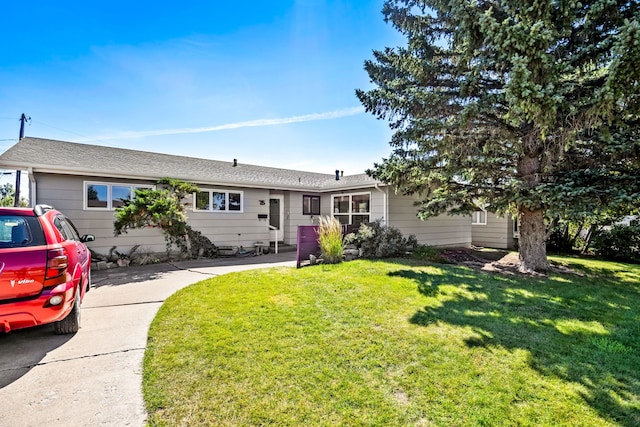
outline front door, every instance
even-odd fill
[[[276,240],[283,241],[284,237],[284,196],[280,195],[271,195],[269,202],[269,209],[270,241],[275,242]]]

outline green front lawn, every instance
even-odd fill
[[[640,426],[640,266],[561,258],[553,259],[585,272],[586,276],[554,275],[544,280],[492,275],[457,266],[423,265],[404,260],[385,262],[361,261],[296,269],[283,268],[230,274],[199,282],[173,295],[162,307],[152,325],[144,361],[143,388],[151,425],[280,426],[353,426]]]

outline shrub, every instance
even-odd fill
[[[319,218],[318,241],[320,248],[321,256],[325,263],[335,264],[342,262],[343,250],[342,228],[340,222],[335,218],[327,216]]]
[[[569,227],[565,224],[558,224],[552,230],[546,243],[546,247],[548,251],[559,253],[571,253],[573,243],[571,237],[569,233]]]
[[[393,227],[383,225],[379,219],[371,223],[361,225],[357,233],[351,233],[345,237],[345,244],[354,244],[360,251],[362,257],[367,258],[385,258],[403,256],[409,251],[414,250],[418,245],[416,238],[412,235],[406,238],[402,234],[399,230]]]
[[[217,249],[213,243],[199,231],[194,230],[187,223],[186,208],[183,200],[192,193],[199,191],[198,187],[194,184],[171,178],[163,178],[156,183],[162,188],[154,189],[136,189],[134,199],[123,200],[123,206],[117,208],[115,212],[114,235],[118,236],[132,229],[151,227],[156,227],[163,231],[166,244],[167,256],[175,244],[184,258],[213,257],[217,256]]]
[[[603,231],[594,238],[593,247],[597,255],[607,259],[636,262],[640,262],[640,225],[637,221],[629,225],[614,225],[611,229]]]
[[[584,247],[586,243],[582,234],[583,230],[586,235],[587,230],[584,223],[578,223],[572,222],[566,223],[562,222],[556,225],[555,225],[550,234],[546,244],[548,251],[558,253],[570,254],[574,251]]]

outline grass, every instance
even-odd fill
[[[420,264],[405,260],[383,262],[361,261],[296,269],[277,269],[245,272],[217,277],[187,287],[165,301],[152,325],[144,361],[143,388],[151,425],[201,425],[234,426],[268,425],[361,426],[640,426],[640,266],[554,257],[555,261],[585,272],[586,276],[556,275],[543,279],[494,276],[457,266]]]

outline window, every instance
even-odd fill
[[[487,212],[484,210],[481,210],[473,212],[472,217],[472,225],[486,225],[487,223]]]
[[[29,216],[0,215],[0,248],[34,246],[45,245],[46,242],[42,227],[37,217]]]
[[[62,216],[57,216],[54,220],[54,226],[58,229],[65,240],[69,240],[80,241],[80,238],[78,232],[70,221]]]
[[[195,211],[229,212],[243,212],[243,192],[220,190],[204,190],[194,194],[195,202]]]
[[[239,193],[228,193],[229,199],[229,210],[232,211],[241,211],[241,194]]]
[[[350,225],[359,226],[360,224],[370,222],[370,193],[359,193],[357,194],[348,194],[336,196],[333,196],[333,208],[332,212],[334,217],[343,225]]]
[[[135,195],[135,190],[153,188],[153,186],[149,185],[115,184],[91,182],[85,182],[85,209],[92,209],[113,210],[124,205],[126,200],[132,200]]]
[[[303,195],[303,215],[320,215],[320,196]]]
[[[112,207],[115,208],[120,207],[124,205],[124,201],[133,199],[134,195],[131,187],[123,186],[112,186],[112,190],[111,201]]]

